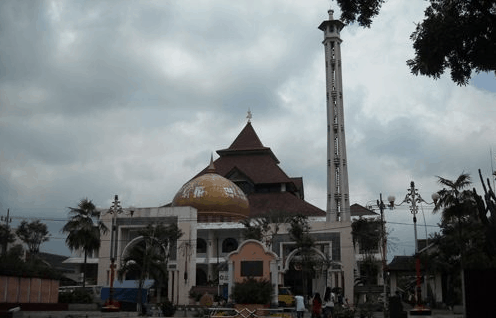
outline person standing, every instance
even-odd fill
[[[317,292],[314,297],[312,303],[312,318],[321,318],[322,302],[321,298],[319,293]]]
[[[296,295],[295,298],[296,311],[297,313],[297,318],[303,318],[304,313],[305,309],[304,300],[303,296],[299,295]]]
[[[324,295],[323,306],[323,318],[331,318],[333,317],[334,305],[334,293],[331,292],[331,288],[327,287]]]

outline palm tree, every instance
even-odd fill
[[[466,188],[471,185],[471,179],[469,174],[462,173],[455,181],[449,180],[438,176],[438,183],[444,187],[442,190],[438,191],[439,198],[436,203],[433,212],[435,213],[442,209],[443,209],[442,216],[442,222],[449,223],[455,221],[460,222],[468,216],[473,215],[475,206],[474,203],[473,192]]]
[[[150,224],[138,232],[140,236],[141,240],[130,248],[122,259],[120,268],[118,271],[118,276],[121,281],[127,275],[136,275],[138,278],[138,304],[140,312],[142,307],[142,290],[144,281],[148,276],[154,277],[160,290],[162,280],[167,277],[167,265],[170,254],[171,246],[182,236],[182,232],[175,223],[166,226],[161,223],[154,225]]]
[[[465,189],[471,185],[471,179],[469,174],[462,173],[456,180],[452,181],[438,176],[438,183],[445,187],[437,192],[440,198],[435,202],[434,214],[442,209],[441,223],[445,229],[443,232],[453,232],[457,227],[458,246],[460,249],[460,263],[462,290],[462,305],[465,305],[464,276],[463,267],[464,269],[465,246],[468,242],[464,240],[462,228],[464,224],[472,218],[477,216],[477,209],[476,202],[474,198],[473,191]]]
[[[442,224],[458,229],[458,237],[461,250],[461,257],[464,258],[464,253],[463,231],[462,233],[463,223],[472,218],[477,216],[477,208],[473,192],[467,188],[471,185],[471,179],[469,174],[463,173],[454,181],[439,177],[438,178],[438,183],[445,187],[442,190],[438,191],[439,198],[436,203],[433,212],[436,213],[442,209],[442,213],[441,218]]]
[[[81,200],[76,208],[69,207],[69,219],[62,229],[61,232],[68,235],[65,241],[71,251],[77,250],[81,250],[84,252],[83,275],[83,287],[85,287],[86,277],[86,273],[87,255],[99,249],[101,244],[100,235],[108,232],[108,229],[105,225],[99,218],[99,213],[91,200],[85,198]]]

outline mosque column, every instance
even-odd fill
[[[276,286],[276,290],[273,294],[272,304],[278,304],[278,290],[277,286],[279,286],[278,273],[278,260],[272,260],[271,259],[270,264],[271,282],[272,286]]]
[[[234,284],[234,262],[229,260],[228,263],[228,296],[229,298],[231,294],[232,296]],[[227,300],[229,301],[229,302],[233,300],[231,299]]]
[[[206,257],[207,267],[207,281],[212,281],[213,279],[213,266],[212,261],[214,258],[214,248],[216,244],[216,236],[214,231],[212,230],[208,230],[207,242],[207,253]]]

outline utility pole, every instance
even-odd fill
[[[384,308],[383,310],[385,318],[389,316],[388,307],[387,284],[387,241],[385,225],[385,221],[384,214],[385,206],[382,199],[382,192],[380,198],[377,202],[377,206],[379,207],[381,218],[381,227],[382,259],[383,281],[383,304]]]
[[[9,224],[10,223],[12,222],[12,218],[9,217],[10,209],[8,209],[7,212],[7,216],[5,217],[1,216],[0,219],[1,221],[5,221],[6,227],[6,231],[5,236],[2,243],[3,243],[2,248],[2,255],[5,255],[7,252],[8,242],[8,238],[10,233],[10,229]]]

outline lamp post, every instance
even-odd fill
[[[116,230],[116,222],[117,214],[122,214],[122,208],[118,199],[118,195],[115,195],[113,203],[108,212],[112,214],[111,237],[110,259],[111,263],[110,268],[111,273],[110,282],[110,298],[112,302],[114,290],[113,289],[113,284],[115,276],[115,267],[116,267],[115,263],[117,255],[116,236],[117,235]]]
[[[433,204],[438,200],[439,196],[436,192],[432,194],[432,198],[434,202],[426,202],[421,196],[418,192],[418,188],[416,190],[414,181],[411,180],[410,187],[407,191],[405,198],[398,206],[404,203],[410,204],[410,211],[413,215],[414,231],[415,246],[416,268],[416,286],[415,293],[416,303],[414,307],[410,312],[411,315],[431,315],[431,310],[426,307],[422,304],[421,297],[421,283],[420,260],[417,235],[417,218],[418,208],[417,204],[423,202],[427,204]],[[395,198],[394,196],[390,196],[389,199],[391,209],[395,206],[394,202]]]
[[[385,206],[382,199],[382,192],[380,198],[377,202],[377,206],[379,207],[381,218],[381,228],[382,248],[382,252],[383,286],[383,295],[384,317],[388,317],[388,306],[387,287],[386,283],[387,261],[387,239],[386,234],[385,223],[384,212]]]
[[[113,286],[115,278],[115,273],[117,254],[117,235],[117,226],[116,222],[118,214],[123,214],[124,210],[121,205],[118,199],[118,195],[115,195],[114,200],[112,204],[107,213],[112,214],[111,225],[110,253],[110,271],[109,298],[106,302],[105,309],[108,311],[116,311],[120,310],[120,306],[118,302],[114,300],[114,288]],[[134,213],[134,208],[129,207],[129,213],[132,217]]]
[[[386,232],[384,211],[386,207],[382,199],[382,193],[380,193],[380,198],[376,202],[377,206],[380,210],[381,230],[381,247],[382,251],[381,256],[383,276],[383,307],[384,317],[388,317],[388,308],[387,285],[387,237]],[[389,196],[388,199],[389,202],[394,201],[394,197]],[[394,205],[388,204],[390,205],[386,206],[392,209]],[[369,207],[372,208],[372,206]]]

